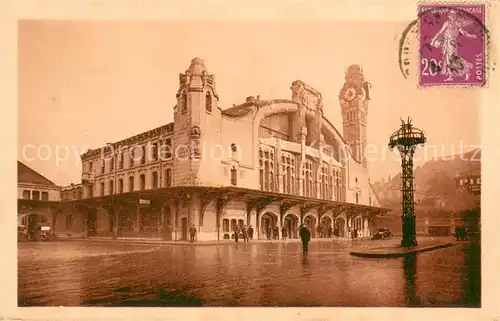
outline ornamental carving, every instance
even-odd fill
[[[199,126],[195,125],[193,126],[191,126],[189,136],[194,139],[199,139],[201,136],[201,130]]]

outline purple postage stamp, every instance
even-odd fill
[[[432,4],[419,5],[419,39],[420,43],[419,76],[419,86],[441,86],[458,85],[481,86],[485,85],[486,57],[486,30],[485,26],[486,10],[485,4]]]

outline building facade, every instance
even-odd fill
[[[64,224],[55,229],[62,235],[97,235],[119,237],[160,237],[170,240],[187,239],[188,227],[195,225],[198,240],[217,240],[230,238],[235,225],[252,225],[258,238],[265,237],[267,229],[277,227],[292,237],[296,237],[299,224],[306,223],[314,232],[331,229],[339,236],[346,236],[349,231],[356,229],[358,236],[367,237],[371,235],[370,224],[372,215],[385,214],[370,184],[365,154],[367,121],[370,87],[359,66],[354,65],[347,68],[345,82],[339,93],[340,110],[342,114],[344,136],[324,117],[322,94],[300,80],[291,83],[291,99],[263,100],[259,97],[248,97],[244,103],[223,110],[218,103],[219,98],[214,75],[209,73],[202,59],[194,58],[187,70],[179,75],[179,87],[176,94],[177,102],[173,109],[174,122],[85,153],[82,157],[82,184],[64,188],[62,213]]]
[[[61,196],[61,187],[57,185],[36,171],[19,161],[18,162],[18,211],[17,215],[18,227],[24,229],[28,235],[41,226],[51,226],[55,225],[53,213],[60,204]]]

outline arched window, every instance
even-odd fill
[[[146,178],[144,174],[141,174],[140,177],[140,190],[145,190],[146,186]]]
[[[231,231],[234,231],[237,225],[237,220],[235,219],[231,219]]]
[[[172,172],[170,168],[169,168],[165,170],[165,183],[166,187],[170,187],[172,184],[172,176],[171,172]]]
[[[110,195],[114,194],[114,182],[115,181],[111,180],[109,182],[109,193]]]
[[[231,185],[236,186],[237,186],[237,171],[235,167],[232,167],[231,170]]]
[[[223,219],[223,232],[229,232],[229,220],[227,219]]]
[[[259,149],[260,165],[260,177],[261,189],[265,191],[275,191],[274,172],[275,174],[274,167],[275,158],[274,151],[270,148],[262,147]]]
[[[119,179],[118,184],[118,191],[119,193],[123,193],[124,192],[124,188],[123,179]]]
[[[320,198],[325,199],[327,199],[329,194],[328,173],[328,166],[327,164],[323,164],[321,168],[320,175]]]
[[[154,171],[153,173],[152,171],[152,188],[154,189],[158,188],[158,172]]]
[[[314,196],[313,185],[313,179],[314,181],[313,174],[313,165],[311,160],[305,160],[304,164],[303,165],[303,174],[304,180],[303,182],[304,196],[308,197],[312,197]]]
[[[283,185],[283,193],[295,194],[295,183],[294,185],[295,179],[295,156],[289,153],[283,152],[281,158],[283,177],[282,183]]]
[[[130,176],[129,179],[129,191],[132,192],[134,191],[134,176]]]
[[[207,112],[211,112],[212,110],[212,97],[209,92],[207,92],[206,97],[206,110]]]

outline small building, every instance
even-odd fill
[[[18,160],[18,226],[24,228],[28,234],[41,226],[50,227],[55,225],[53,213],[60,203],[61,199],[61,187],[57,185],[39,173]]]

